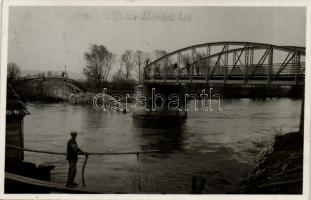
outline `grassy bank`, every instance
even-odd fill
[[[241,186],[237,193],[250,194],[302,194],[303,160],[303,134],[297,132],[294,132],[279,136],[276,136],[273,144],[267,147],[261,151],[257,158],[256,165],[253,171],[249,174],[247,178],[241,182]]]

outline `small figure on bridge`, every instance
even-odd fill
[[[178,79],[178,69],[179,71],[178,65],[176,62],[173,66],[173,71],[176,79]]]
[[[186,64],[186,68],[188,73],[189,76],[190,74],[190,64]]]
[[[63,71],[61,75],[63,79],[64,77],[65,79],[69,77],[66,71]]]
[[[200,75],[200,67],[196,64],[195,66],[196,74],[199,75]]]
[[[176,63],[174,63],[173,67],[173,71],[174,70],[178,68],[178,64]]]
[[[74,182],[75,177],[76,175],[77,167],[76,167],[78,159],[78,155],[81,154],[85,155],[86,153],[81,150],[78,146],[76,139],[77,135],[77,133],[76,131],[72,131],[71,134],[71,138],[68,142],[67,144],[67,148],[66,159],[68,160],[69,168],[68,174],[67,187],[74,187],[78,185],[78,184]]]

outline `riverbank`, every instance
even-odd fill
[[[299,132],[292,132],[284,135],[279,136],[275,136],[275,139],[272,145],[269,146],[262,150],[260,154],[257,156],[256,165],[253,171],[249,174],[247,178],[241,182],[241,186],[237,193],[250,194],[302,194],[303,161],[303,135]]]

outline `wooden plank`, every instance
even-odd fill
[[[102,191],[96,190],[89,188],[84,188],[80,187],[72,188],[67,187],[63,184],[50,182],[36,179],[31,178],[14,174],[6,172],[5,175],[5,179],[12,181],[29,185],[40,188],[43,188],[48,190],[51,192],[73,193],[83,193],[96,194],[105,193]]]

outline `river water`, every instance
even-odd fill
[[[25,133],[25,147],[42,150],[65,152],[67,142],[70,137],[70,131],[75,130],[79,132],[77,139],[81,149],[90,152],[125,152],[141,150],[159,150],[157,153],[141,155],[139,159],[139,168],[136,155],[100,156],[90,156],[86,168],[85,175],[87,187],[99,189],[106,193],[189,193],[191,189],[191,180],[193,176],[203,176],[207,179],[204,193],[215,194],[233,193],[237,188],[237,183],[252,169],[257,154],[265,146],[272,142],[277,132],[285,133],[298,130],[299,124],[301,100],[283,99],[273,99],[257,100],[245,99],[223,100],[223,111],[189,111],[187,120],[183,124],[159,123],[153,121],[141,122],[133,119],[131,113],[104,112],[96,111],[90,106],[73,105],[66,103],[45,104],[39,103],[28,103],[27,107],[31,114],[25,117],[24,127]],[[47,165],[56,165],[52,173],[52,182],[66,183],[68,166],[64,156],[39,154],[26,152],[24,160]],[[83,156],[78,162],[78,173],[75,181],[81,184],[81,168],[83,161]]]

